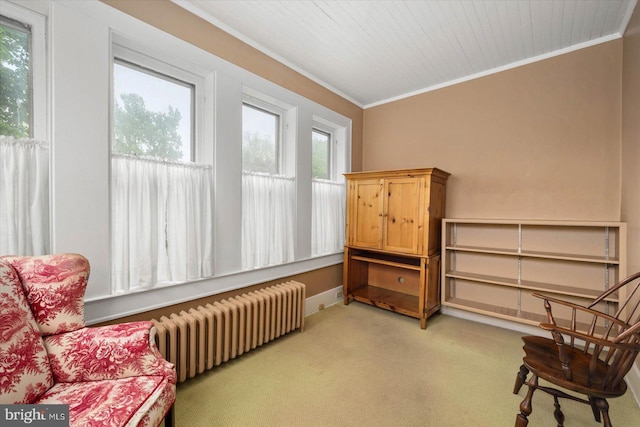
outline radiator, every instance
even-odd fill
[[[157,331],[156,339],[160,353],[169,361],[175,365],[179,382],[183,382],[210,369],[296,329],[304,330],[305,293],[305,285],[295,281],[290,281],[220,301],[161,317],[160,320],[152,319]]]

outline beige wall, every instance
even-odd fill
[[[453,174],[448,181],[446,216],[454,218],[485,218],[618,220],[620,216],[620,140],[622,41],[617,40],[438,90],[365,110],[363,170],[424,167],[438,167]]]
[[[640,271],[640,175],[638,171],[640,163],[640,9],[636,8],[627,28],[623,41],[622,115],[622,188],[621,219],[627,222],[627,264],[629,273]],[[635,382],[630,384],[639,401],[640,386],[639,379],[635,377]],[[636,360],[636,372],[640,372],[640,360]]]
[[[269,286],[291,280],[298,281],[306,285],[306,296],[315,295],[326,290],[342,284],[342,264],[308,272],[244,288],[239,291],[231,291],[199,299],[129,316],[102,323],[100,324],[110,324],[133,321],[143,320],[158,319],[162,316],[167,316],[172,313],[178,313],[183,310],[187,311],[192,308],[228,298],[237,295],[254,291]]]
[[[637,8],[627,28],[623,41],[624,45],[623,55],[622,104],[622,205],[621,212],[622,220],[628,222],[628,272],[640,271],[640,121],[640,10]]]

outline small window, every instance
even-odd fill
[[[331,134],[317,129],[312,129],[312,177],[315,179],[330,179],[331,175],[330,173],[331,143]]]
[[[33,108],[32,95],[33,91],[31,77],[32,73],[31,54],[31,27],[27,25],[0,15],[0,79],[1,83],[0,88],[0,135],[12,136],[16,138],[28,138],[33,136],[32,122]]]
[[[243,115],[242,121],[243,135],[242,158],[243,170],[247,172],[253,172],[273,174],[279,174],[280,115],[264,109],[249,104],[243,103]]]
[[[188,162],[194,160],[194,85],[126,61],[116,58],[113,67],[114,93],[114,137],[113,148],[116,153],[150,156]]]

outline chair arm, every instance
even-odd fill
[[[546,302],[550,302],[567,307],[594,317],[598,317],[609,321],[616,324],[624,329],[628,328],[628,324],[614,317],[593,309],[563,300],[538,293],[532,293],[532,296],[542,299]],[[546,304],[545,304],[548,314],[550,324],[555,324],[551,311],[551,306]]]
[[[619,342],[623,342],[633,335],[637,335],[635,342],[636,347],[640,350],[640,321],[639,321],[631,327],[625,330],[617,336],[613,341],[617,343]]]
[[[564,344],[564,342],[558,342],[556,333],[573,337],[573,338],[584,341],[586,343],[596,345],[604,348],[608,347],[621,348],[626,348],[625,344],[618,344],[613,340],[602,338],[596,336],[583,333],[579,331],[561,327],[557,325],[545,323],[541,323],[540,327],[545,330],[549,331],[558,345]]]
[[[142,321],[82,329],[62,334],[49,336],[44,339],[50,362],[56,382],[76,382],[122,378],[147,375],[168,376],[171,382],[175,383],[175,368],[161,356],[153,340],[155,332],[152,322]]]

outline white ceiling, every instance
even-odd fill
[[[581,48],[621,37],[638,0],[471,0],[459,1],[437,0],[420,1],[398,0],[389,1],[377,0],[287,0],[172,0],[176,3],[279,61],[365,108]]]

